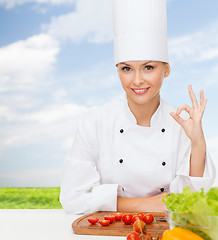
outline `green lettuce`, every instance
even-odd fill
[[[171,195],[166,195],[163,199],[164,204],[165,202],[166,208],[171,211],[167,212],[169,221],[172,226],[179,226],[187,229],[192,231],[196,233],[204,239],[207,240],[218,240],[218,187],[213,187],[205,194],[202,188],[200,192],[194,192],[190,190],[191,189],[187,186],[185,186],[182,193],[171,193]]]

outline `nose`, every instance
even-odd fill
[[[141,85],[144,81],[142,74],[140,71],[136,71],[134,78],[133,83],[137,86]]]

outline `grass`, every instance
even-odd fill
[[[62,207],[59,201],[60,188],[0,188],[0,209],[62,209]]]

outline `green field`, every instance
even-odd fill
[[[0,188],[0,209],[62,209],[62,207],[59,201],[59,198],[60,188]]]

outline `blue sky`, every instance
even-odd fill
[[[114,66],[111,0],[0,0],[0,187],[19,186],[59,186],[64,158],[71,146],[76,125],[79,115],[90,109],[120,96],[123,92]],[[202,87],[208,100],[203,123],[208,149],[217,167],[218,167],[218,102],[217,98],[218,86],[218,0],[205,1],[201,0],[168,0],[168,32],[171,75],[165,80],[161,93],[163,98],[177,107],[185,103],[191,104],[186,86],[191,83],[198,98],[199,92]]]

